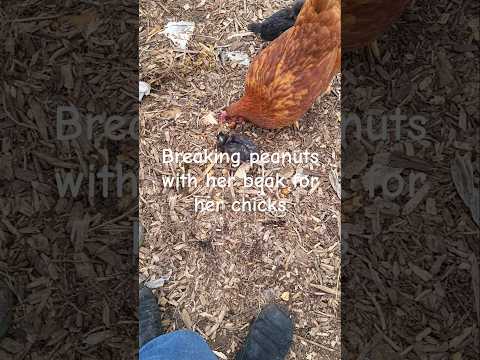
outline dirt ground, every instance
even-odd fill
[[[261,198],[256,189],[244,188],[239,180],[227,189],[206,187],[204,182],[206,174],[219,176],[234,174],[236,170],[225,164],[179,166],[163,164],[161,155],[164,148],[179,152],[214,151],[218,127],[208,115],[214,114],[241,95],[247,67],[222,60],[221,51],[243,51],[251,57],[266,44],[246,31],[248,23],[265,17],[290,1],[268,1],[263,4],[252,1],[174,1],[160,2],[145,0],[140,2],[140,79],[152,85],[152,93],[143,100],[140,111],[140,205],[141,220],[145,228],[145,240],[140,252],[140,275],[142,279],[154,280],[166,276],[170,278],[156,290],[163,313],[166,331],[189,327],[204,336],[221,359],[232,359],[248,330],[249,325],[264,304],[272,302],[281,303],[288,307],[295,319],[295,341],[288,359],[338,359],[340,348],[339,279],[340,259],[339,236],[339,215],[340,201],[335,190],[340,158],[340,81],[336,79],[331,93],[321,98],[300,123],[300,129],[288,128],[269,132],[247,125],[243,130],[264,153],[306,151],[320,153],[320,166],[306,164],[300,169],[284,165],[267,166],[267,172],[287,174],[302,170],[317,180],[314,186],[303,189],[290,186],[269,191],[268,198],[287,200],[287,211],[281,217],[278,213],[221,211],[206,213],[194,212],[194,197],[199,196],[228,204],[244,196],[252,202]],[[177,49],[161,32],[169,21],[193,21],[197,26],[186,50]],[[161,177],[189,171],[201,181],[197,187],[170,189],[163,186]],[[257,176],[259,169],[253,166],[248,173]]]

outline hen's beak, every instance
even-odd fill
[[[218,120],[220,125],[224,125],[226,129],[235,129],[236,125],[237,125],[235,120],[229,117],[226,111],[222,111],[219,115],[219,116]]]
[[[228,116],[226,111],[222,111],[219,115],[219,116],[218,120],[220,124],[222,124],[226,123],[227,119]]]

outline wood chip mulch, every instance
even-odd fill
[[[217,176],[236,173],[229,165],[191,165],[187,168],[162,163],[162,151],[167,148],[179,152],[195,152],[214,149],[218,126],[210,122],[220,109],[241,95],[247,67],[230,62],[221,54],[226,51],[241,51],[253,57],[265,44],[246,31],[248,22],[259,20],[286,5],[290,1],[273,1],[263,4],[253,1],[167,1],[162,4],[149,0],[140,3],[140,48],[141,80],[152,84],[152,94],[141,103],[140,130],[140,156],[141,220],[145,228],[145,242],[140,251],[140,272],[146,281],[169,278],[156,292],[163,312],[167,331],[188,327],[200,333],[221,357],[231,359],[248,332],[249,323],[266,303],[277,302],[287,306],[295,318],[296,340],[288,359],[335,359],[339,357],[340,324],[339,305],[339,215],[340,201],[337,195],[340,142],[340,81],[336,79],[331,93],[322,97],[301,122],[299,130],[289,128],[278,131],[266,131],[246,125],[243,132],[255,142],[262,152],[292,152],[296,149],[320,153],[320,166],[302,165],[304,173],[315,174],[317,185],[306,189],[295,188],[275,189],[268,195],[274,199],[285,199],[288,203],[288,210],[283,218],[274,213],[221,211],[209,213],[194,212],[194,196],[203,196],[228,203],[241,198],[258,199],[257,190],[244,188],[239,181],[224,189],[207,187],[203,182],[196,188],[169,189],[162,186],[162,177],[188,171],[203,180],[208,173]],[[197,26],[186,50],[177,49],[161,32],[169,21],[192,21]],[[268,174],[294,174],[297,168],[287,164],[267,167]],[[254,166],[247,173],[257,174],[258,169]]]

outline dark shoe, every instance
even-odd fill
[[[283,360],[286,356],[292,343],[293,335],[293,322],[287,313],[278,306],[274,304],[265,307],[260,313],[254,322],[251,327],[243,348],[236,356],[236,360]]]
[[[6,334],[12,318],[13,306],[13,295],[9,287],[2,281],[0,281],[0,340]]]
[[[160,310],[157,303],[157,299],[150,289],[145,287],[142,287],[139,292],[139,346],[140,348],[145,344],[162,334],[161,323],[161,317]]]

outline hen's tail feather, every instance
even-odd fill
[[[261,31],[261,24],[259,23],[252,23],[247,26],[248,30],[249,30],[255,33],[260,33]]]

